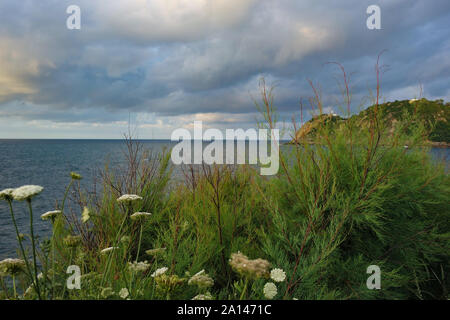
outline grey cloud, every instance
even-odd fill
[[[300,97],[308,98],[312,93],[307,80],[311,79],[321,85],[325,105],[336,105],[340,93],[334,77],[341,75],[334,65],[323,65],[329,61],[340,61],[352,77],[355,108],[375,85],[374,66],[378,52],[387,49],[381,60],[391,68],[382,78],[383,92],[395,100],[395,93],[423,83],[427,96],[448,98],[450,74],[450,2],[443,0],[427,1],[379,1],[382,12],[382,30],[371,31],[366,28],[366,8],[372,1],[231,1],[219,0],[205,13],[204,0],[193,1],[184,10],[174,6],[175,1],[151,1],[150,8],[139,8],[143,1],[126,1],[104,2],[78,1],[82,9],[82,30],[70,31],[65,28],[65,9],[72,1],[18,1],[4,0],[0,5],[0,84],[6,89],[0,89],[0,115],[60,121],[115,121],[130,112],[147,112],[162,116],[176,116],[200,113],[252,114],[256,111],[251,97],[258,98],[258,78],[263,75],[272,83],[277,83],[276,102],[281,113],[288,118],[298,110]],[[21,109],[16,101],[29,104],[34,107]]]

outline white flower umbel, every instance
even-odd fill
[[[1,261],[0,262],[0,272],[4,273],[5,274],[15,275],[24,272],[26,266],[25,261],[21,259],[16,259],[8,258]]]
[[[130,271],[135,273],[144,272],[150,268],[150,264],[146,261],[142,261],[144,262],[129,262],[128,264],[128,268]]]
[[[119,247],[110,247],[106,248],[100,251],[100,254],[105,254],[117,249],[119,249]]]
[[[153,273],[152,273],[151,277],[155,278],[156,277],[160,276],[166,273],[168,269],[167,267],[163,267],[158,269]]]
[[[26,185],[16,189],[12,192],[12,196],[14,200],[20,201],[29,200],[43,191],[43,187],[35,185]]]
[[[272,299],[276,296],[277,292],[277,288],[276,286],[273,282],[269,282],[264,285],[264,287],[263,292],[265,297],[268,299]]]
[[[81,219],[83,223],[86,223],[90,218],[90,211],[88,207],[84,207],[83,211],[82,212],[82,219]]]
[[[276,282],[281,282],[285,281],[286,277],[286,276],[285,272],[282,269],[276,268],[272,270],[271,271],[270,276],[272,280],[273,280]]]
[[[49,211],[41,215],[41,219],[43,220],[47,220],[51,219],[52,220],[56,218],[56,217],[62,213],[62,211],[60,210],[55,210],[53,211]]]
[[[7,189],[3,189],[5,190],[0,191],[0,200],[4,200],[8,201],[13,200],[13,195],[12,197],[13,191],[16,189],[9,188]]]
[[[193,300],[213,300],[213,298],[211,294],[212,293],[206,292],[205,294],[201,294],[197,295],[196,296],[191,299]]]
[[[137,195],[131,194],[125,194],[123,195],[117,199],[117,202],[122,203],[130,203],[135,201],[142,200],[143,198]]]
[[[214,281],[209,275],[205,273],[205,270],[201,270],[201,271],[197,273],[189,279],[188,284],[191,285],[195,285],[199,287],[197,288],[203,289],[211,287],[214,285]]]
[[[151,213],[143,212],[136,212],[130,216],[130,219],[136,221],[142,221],[150,217],[151,215]]]
[[[127,288],[122,288],[119,292],[119,296],[123,299],[125,299],[129,296],[129,292]]]

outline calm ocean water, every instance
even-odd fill
[[[81,186],[90,189],[98,169],[102,168],[107,160],[111,167],[117,166],[124,162],[125,145],[123,140],[0,140],[0,190],[11,187],[16,187],[27,184],[42,185],[45,191],[33,200],[36,233],[42,237],[49,235],[50,231],[50,223],[41,221],[40,216],[44,212],[55,209],[55,200],[62,198],[65,189],[70,179],[69,174],[72,170],[79,173],[84,177],[81,181]],[[11,221],[9,210],[3,200],[0,204],[0,260],[9,257],[15,256],[15,251],[17,246],[15,233]],[[22,233],[28,233],[28,212],[24,204],[15,201],[14,205],[17,221]],[[151,149],[156,152],[166,147],[170,147],[176,144],[166,140],[141,140],[146,149]],[[436,158],[449,157],[450,149],[433,149],[432,153]]]

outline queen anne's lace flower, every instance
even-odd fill
[[[101,254],[105,254],[117,249],[120,249],[117,247],[110,247],[106,248],[100,251]]]
[[[276,282],[282,282],[286,279],[286,275],[284,271],[282,269],[276,268],[272,270],[270,274],[271,279],[275,281]]]
[[[151,215],[151,213],[143,212],[136,212],[130,216],[130,219],[136,221],[142,221],[150,217]]]
[[[0,191],[0,200],[6,200],[6,201],[14,199],[13,198],[12,194],[14,190],[15,189],[9,188],[7,189],[3,189],[5,190]]]
[[[25,261],[21,259],[13,259],[9,258],[1,261],[0,262],[0,273],[8,274],[11,275],[15,275],[24,271],[26,266]]]
[[[163,267],[158,269],[153,273],[152,273],[151,277],[158,277],[166,273],[168,269],[167,267]]]
[[[90,218],[90,211],[88,207],[84,207],[83,211],[82,212],[82,219],[81,219],[83,223],[86,223]]]
[[[213,286],[214,282],[214,281],[209,275],[205,274],[205,270],[202,270],[196,274],[189,279],[188,284],[191,285],[195,285],[199,287],[197,288],[204,289]]]
[[[131,194],[126,194],[124,195],[123,195],[117,199],[117,202],[122,203],[122,202],[126,202],[128,203],[140,200],[144,199],[143,198],[137,195]]]
[[[142,261],[144,262],[129,262],[128,265],[128,269],[132,272],[138,273],[140,272],[144,272],[150,268],[150,264],[146,261]]]
[[[49,211],[41,215],[41,219],[43,220],[47,220],[51,219],[52,220],[58,216],[58,215],[62,213],[62,211],[60,210],[55,210],[53,211]]]
[[[268,299],[272,299],[276,296],[277,292],[277,288],[276,286],[273,282],[269,282],[264,285],[264,287],[263,292],[265,297]]]
[[[43,191],[43,187],[35,185],[27,185],[23,186],[13,190],[12,195],[13,199],[18,201],[29,200]]]
[[[197,295],[193,298],[191,299],[194,300],[213,300],[213,298],[210,292],[206,292],[205,294],[201,294]]]
[[[129,296],[129,292],[127,288],[122,288],[119,292],[119,296],[123,299],[125,299]]]
[[[245,277],[254,279],[263,277],[266,278],[269,276],[269,270],[270,264],[267,260],[261,259],[250,260],[248,257],[239,252],[237,253],[233,253],[229,262],[232,268],[238,273],[242,276]]]

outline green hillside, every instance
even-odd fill
[[[383,103],[378,106],[378,111],[382,120],[388,127],[392,126],[397,122],[403,120],[405,116],[411,115],[415,115],[414,118],[423,121],[430,131],[429,138],[430,142],[450,144],[450,102],[445,103],[441,100],[430,101],[424,98],[419,100],[414,99],[410,100],[405,100]],[[332,129],[348,120],[336,115],[324,114],[314,117],[303,125],[296,133],[296,141],[311,138],[316,132],[319,126],[328,126]],[[354,120],[359,120],[358,123],[365,123],[365,120],[369,121],[371,115],[377,106],[373,105],[362,111],[358,114],[351,117]]]

